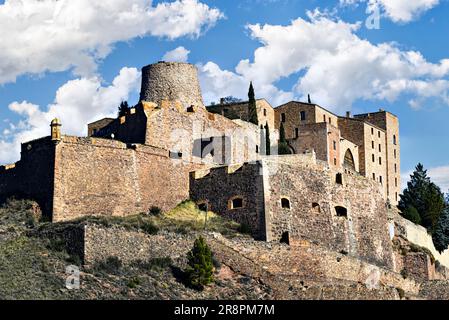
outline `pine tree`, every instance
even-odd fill
[[[271,153],[271,148],[270,133],[268,123],[266,123],[265,128],[265,151],[266,155],[270,155]]]
[[[409,206],[402,212],[403,217],[417,224],[421,224],[421,218],[418,212],[415,207]]]
[[[129,109],[130,109],[127,101],[122,101],[118,109],[118,116],[120,117],[125,116],[129,113]]]
[[[449,206],[447,203],[445,209],[441,215],[434,232],[433,237],[432,235],[434,245],[437,250],[441,253],[448,248],[449,244]]]
[[[407,187],[401,196],[398,207],[405,218],[410,218],[410,212],[411,208],[415,208],[420,217],[420,224],[427,228],[429,232],[434,232],[440,216],[445,208],[444,195],[437,186],[433,183],[427,175],[427,170],[424,170],[423,165],[419,163],[416,167],[415,170],[411,176],[411,180],[407,183]]]
[[[434,232],[440,218],[444,211],[446,207],[444,196],[439,187],[434,184],[435,183],[430,183],[427,187],[424,193],[424,201],[425,207],[424,211],[420,213],[422,224],[425,227],[432,233]]]
[[[280,155],[284,155],[291,154],[291,151],[288,145],[288,143],[285,136],[285,130],[282,122],[281,121],[280,128],[280,137],[278,145],[278,154]]]
[[[400,199],[398,207],[402,212],[409,206],[413,207],[421,214],[425,209],[424,199],[423,194],[424,196],[425,187],[430,184],[430,179],[427,175],[427,170],[424,170],[424,166],[420,163],[416,166],[415,170],[411,176],[411,180],[407,184],[407,190],[406,188],[401,196],[400,194]]]
[[[250,82],[250,85],[248,93],[249,102],[248,103],[248,122],[258,125],[257,107],[256,103],[255,94],[252,82]]]
[[[194,245],[191,251],[187,253],[188,265],[186,272],[188,279],[190,285],[198,289],[202,290],[207,285],[214,281],[213,274],[214,268],[213,264],[212,253],[209,247],[202,236],[195,240]]]

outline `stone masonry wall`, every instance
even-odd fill
[[[263,160],[263,164],[266,168],[269,176],[264,187],[266,191],[265,204],[266,221],[268,228],[268,238],[273,241],[279,241],[286,231],[293,240],[305,240],[319,244],[338,252],[345,252],[375,264],[392,267],[393,253],[388,231],[388,223],[385,202],[378,184],[370,180],[357,175],[349,174],[333,170],[323,163],[304,162],[299,155],[281,157],[277,159],[267,158]],[[290,208],[282,208],[281,203],[282,197],[290,200]],[[336,183],[337,174],[342,174],[342,184]],[[344,215],[337,211],[338,206],[346,209]]]
[[[53,221],[63,221],[89,215],[116,215],[120,216],[145,212],[153,205],[165,210],[173,208],[180,202],[188,198],[189,174],[195,167],[178,160],[170,159],[167,151],[147,146],[137,145],[131,146],[117,141],[92,138],[81,138],[65,136],[57,147],[56,158]]]
[[[190,198],[198,203],[207,203],[209,210],[238,222],[248,225],[256,238],[265,239],[265,229],[263,191],[263,185],[261,171],[261,167],[258,162],[253,164],[238,165],[231,167],[222,167],[202,172],[196,172],[191,174],[190,185]],[[232,208],[231,204],[232,200],[237,197],[243,198],[243,208]]]

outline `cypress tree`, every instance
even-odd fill
[[[311,100],[310,94],[308,94],[308,103],[311,104],[312,103]]]
[[[195,240],[194,245],[191,251],[187,253],[188,265],[186,272],[188,281],[191,286],[200,290],[204,289],[204,286],[208,285],[214,281],[213,274],[214,268],[213,264],[212,253],[209,247],[202,236]]]
[[[258,125],[257,107],[256,102],[254,88],[252,82],[250,82],[250,85],[248,93],[249,102],[248,103],[248,122]]]
[[[266,155],[270,155],[271,153],[271,148],[270,133],[268,123],[266,123],[265,128],[265,151]]]
[[[118,116],[120,117],[124,116],[128,114],[129,110],[130,109],[127,101],[122,101],[118,109]]]
[[[280,155],[284,155],[291,154],[291,151],[288,145],[285,135],[285,130],[282,122],[281,121],[280,128],[280,137],[278,145],[278,154]]]

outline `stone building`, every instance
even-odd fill
[[[400,191],[400,156],[399,133],[399,122],[396,116],[383,110],[377,112],[352,116],[348,112],[345,117],[339,116],[315,104],[295,101],[291,101],[276,108],[270,108],[265,104],[258,106],[259,119],[268,112],[273,128],[272,132],[278,132],[282,124],[289,147],[293,154],[300,154],[314,151],[318,160],[324,161],[333,169],[360,174],[377,182],[382,186],[385,199],[392,205],[397,205]],[[243,102],[235,104],[223,104],[209,107],[207,108],[232,119],[237,117],[244,118],[247,102]]]

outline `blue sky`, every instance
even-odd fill
[[[371,0],[380,12],[379,29],[368,29],[364,23],[373,11],[367,12],[368,3],[362,0],[321,1],[257,0],[230,1],[220,0],[182,0],[174,1],[112,0],[102,7],[85,0],[64,2],[57,8],[54,0],[17,2],[0,0],[0,30],[2,34],[0,58],[0,163],[18,160],[18,144],[21,139],[31,139],[48,133],[48,118],[60,116],[67,133],[84,134],[86,121],[113,113],[122,98],[136,104],[140,85],[139,72],[141,67],[159,60],[172,50],[180,49],[168,55],[176,60],[185,60],[198,65],[205,101],[218,100],[219,96],[233,95],[244,98],[249,80],[255,81],[256,96],[267,98],[274,106],[292,99],[300,99],[310,92],[313,101],[337,113],[351,109],[353,113],[375,111],[382,107],[397,115],[401,124],[401,170],[406,174],[419,162],[423,163],[443,189],[449,188],[449,142],[447,131],[449,115],[449,61],[448,20],[449,0],[398,0],[397,7],[391,7],[383,0]],[[67,22],[68,11],[73,19]],[[124,11],[132,18],[127,21]],[[132,11],[131,2],[138,10]]]

